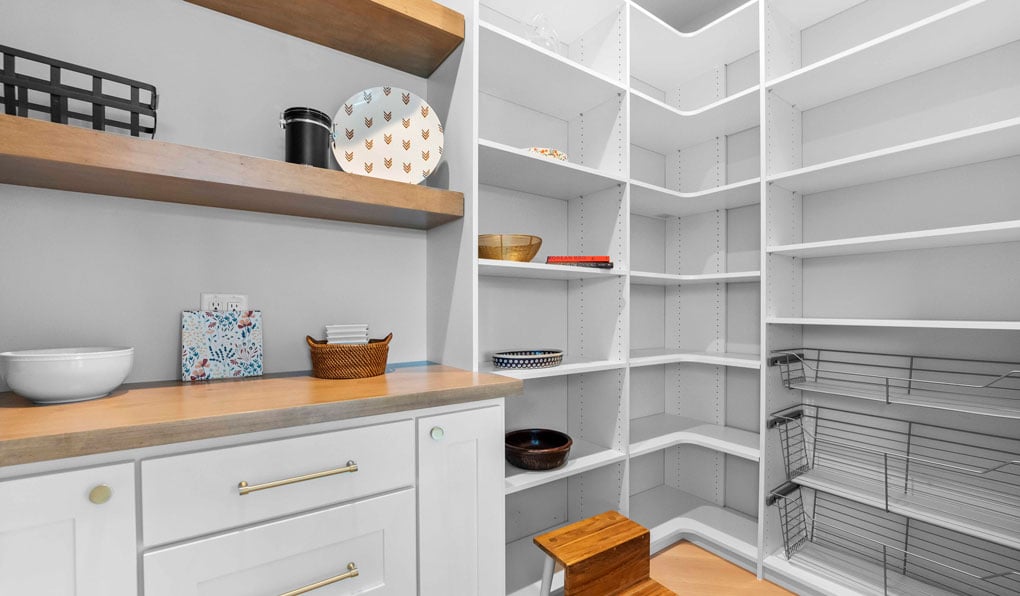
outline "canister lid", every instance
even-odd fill
[[[288,123],[292,121],[309,120],[319,123],[331,129],[332,124],[332,119],[328,114],[310,107],[291,107],[283,111],[282,119],[283,123]]]

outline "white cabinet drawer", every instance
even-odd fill
[[[310,591],[313,596],[335,596],[353,594],[408,596],[416,593],[415,512],[415,494],[413,488],[402,491],[180,545],[148,552],[143,557],[145,596],[278,596],[347,573],[352,562],[358,574]]]
[[[156,545],[244,525],[412,485],[414,481],[413,421],[399,422],[143,461],[141,465],[142,483],[143,541],[145,545]],[[243,481],[250,488],[266,488],[242,495],[239,485]],[[340,471],[348,468],[348,461],[356,464],[356,471]],[[328,471],[338,472],[320,477],[314,475]]]

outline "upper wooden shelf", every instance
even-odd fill
[[[465,34],[465,20],[462,14],[429,0],[293,0],[286,2],[271,0],[186,0],[191,3],[205,7],[325,46],[426,78],[463,42]]]
[[[463,217],[463,193],[454,192],[278,161],[102,132],[14,116],[0,115],[0,183],[4,183],[115,196],[418,229],[428,229]]]

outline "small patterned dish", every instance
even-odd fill
[[[531,369],[553,367],[562,364],[563,350],[542,349],[544,350],[519,350],[494,353],[492,359],[494,366],[503,369]]]
[[[530,152],[536,153],[542,156],[563,161],[568,161],[568,155],[556,149],[540,147],[531,147],[527,149]]]

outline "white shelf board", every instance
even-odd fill
[[[779,575],[816,588],[819,592],[836,596],[849,596],[893,594],[936,596],[951,596],[958,593],[946,591],[906,576],[895,573],[886,574],[882,566],[859,558],[842,550],[830,549],[813,542],[806,542],[790,561],[780,554],[765,557],[765,567]],[[888,591],[885,591],[884,579],[888,580]]]
[[[636,4],[631,4],[630,22],[631,26],[631,73],[633,77],[664,90],[675,87],[701,74],[734,62],[739,59],[753,53],[758,50],[758,0],[751,0],[698,30],[690,33],[681,33],[648,11]]]
[[[479,183],[553,198],[566,200],[624,184],[626,180],[589,167],[540,156],[529,151],[480,138],[478,147],[479,159]]]
[[[717,545],[750,561],[757,560],[757,523],[752,519],[675,488],[660,484],[652,489],[630,496],[629,518],[651,530],[651,552],[657,552],[681,539],[694,537]]]
[[[884,327],[899,328],[957,329],[994,330],[1020,330],[1020,321],[947,320],[915,319],[875,319],[853,318],[814,318],[792,317],[768,317],[765,323],[772,324],[826,326]]]
[[[634,457],[681,444],[692,444],[753,461],[758,461],[760,457],[759,434],[730,427],[707,423],[703,421],[670,414],[657,414],[630,421],[630,456]]]
[[[1020,117],[998,122],[880,150],[814,165],[769,176],[767,181],[794,192],[808,194],[848,187],[1003,158],[1020,154]]]
[[[754,178],[696,192],[677,192],[636,180],[631,180],[631,213],[652,217],[664,217],[669,216],[682,217],[724,209],[728,209],[761,203],[760,178]]]
[[[970,507],[961,502],[961,486],[943,487],[931,482],[925,482],[922,489],[924,494],[913,493],[901,494],[897,488],[889,491],[888,511],[1014,549],[1020,549],[1020,507],[1009,507],[1006,494],[996,498],[983,491],[972,491]],[[815,469],[793,478],[795,483],[880,509],[886,509],[885,486],[881,479],[838,471]],[[902,483],[902,474],[898,473],[897,483]],[[874,474],[881,474],[881,470],[875,470]]]
[[[952,8],[785,75],[767,83],[767,88],[802,111],[862,92],[999,46],[1020,39],[1020,4],[1014,0],[970,0]]]
[[[790,383],[791,389],[858,399],[890,403],[976,414],[1003,418],[1020,419],[1020,400],[1001,397],[980,397],[971,395],[924,391],[915,389],[909,394],[902,390],[890,389],[887,397],[884,387],[872,388],[858,383],[852,384],[842,384],[834,382],[812,381]]]
[[[480,276],[505,277],[554,280],[571,280],[597,278],[621,277],[627,274],[624,270],[608,269],[563,265],[554,265],[543,263],[520,262],[486,259],[479,259],[478,272]]]
[[[534,471],[524,470],[505,463],[505,494],[511,494],[552,482],[600,467],[625,460],[627,455],[622,452],[597,445],[573,436],[573,443],[566,464],[557,469],[544,471]]]
[[[626,91],[622,85],[593,70],[536,45],[488,23],[480,22],[479,27],[479,91],[528,107],[564,120],[571,120],[581,113],[622,95]]]
[[[758,354],[712,352],[692,352],[661,348],[646,348],[642,349],[632,349],[630,355],[630,366],[635,367],[679,363],[690,363],[725,366],[752,369],[760,369],[761,362]]]
[[[729,283],[760,282],[760,271],[683,275],[678,275],[650,272],[642,272],[632,271],[630,275],[631,283],[635,285],[666,286],[707,284],[716,283]]]
[[[639,91],[631,90],[631,143],[663,155],[690,147],[720,136],[730,135],[759,125],[759,87],[755,86],[696,110],[684,111],[674,108]]]
[[[496,369],[491,362],[484,362],[479,365],[480,372],[502,375],[523,380],[545,378],[626,368],[628,362],[612,360],[570,360],[566,358],[560,366],[544,368],[515,370],[507,369]]]
[[[802,30],[827,19],[867,0],[811,0],[806,2],[802,0],[769,0],[771,7],[780,13],[792,24],[798,29]]]
[[[813,258],[912,250],[990,244],[1020,241],[1020,221],[1010,221],[899,233],[769,247],[768,253],[804,258]]]

